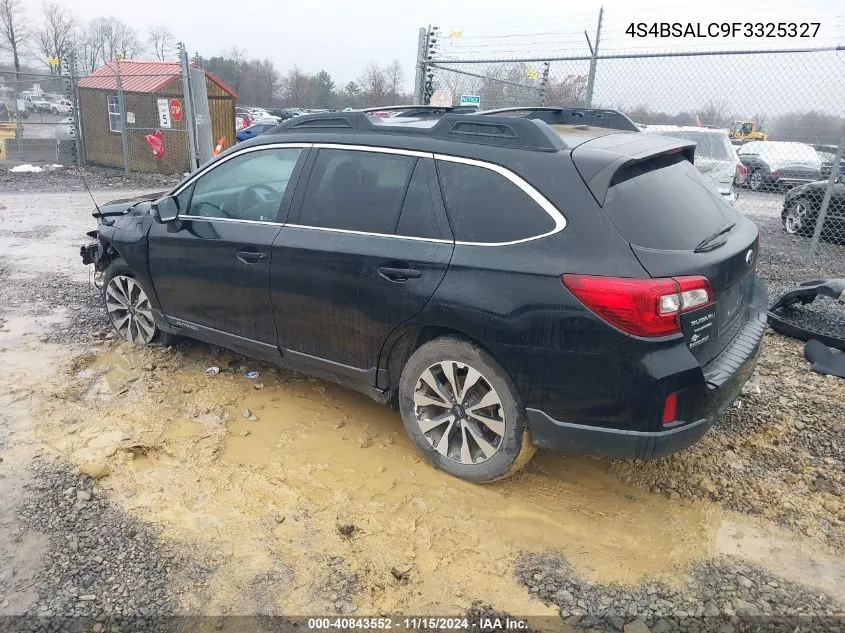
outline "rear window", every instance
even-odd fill
[[[757,150],[761,156],[814,163],[820,161],[818,154],[811,146],[800,143],[782,142],[772,143],[763,143]]]
[[[721,161],[733,161],[733,150],[726,135],[715,133],[682,130],[663,133],[661,135],[696,142],[697,146],[695,153],[695,157]]]
[[[626,167],[617,173],[606,197],[604,209],[624,238],[637,246],[660,250],[693,250],[697,244],[727,223],[738,221],[739,216],[706,179],[702,177],[695,167],[680,154],[661,156]]]

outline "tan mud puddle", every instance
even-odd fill
[[[332,612],[335,600],[348,598],[337,587],[337,578],[356,576],[360,592],[349,598],[361,613],[455,614],[479,597],[499,608],[526,616],[553,613],[517,584],[511,571],[519,551],[561,550],[583,578],[633,584],[646,577],[678,581],[689,563],[717,553],[716,536],[722,513],[711,504],[674,501],[629,487],[602,470],[601,461],[539,453],[524,472],[504,482],[484,486],[465,483],[434,470],[411,447],[398,414],[354,392],[280,370],[263,368],[261,389],[235,371],[208,377],[203,370],[211,361],[209,348],[197,345],[187,355],[124,347],[102,358],[76,364],[75,378],[39,429],[49,444],[94,472],[107,464],[111,474],[101,481],[127,509],[162,526],[166,535],[189,541],[222,564],[204,605],[229,605],[231,613],[250,613],[256,605],[232,603],[232,596],[248,594],[254,576],[281,568],[293,581],[269,606],[290,614]],[[399,583],[390,573],[394,565],[412,565],[408,583]],[[340,524],[355,524],[351,538],[339,534]],[[226,357],[213,361],[225,369]]]

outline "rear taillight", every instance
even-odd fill
[[[707,279],[701,276],[647,279],[621,278],[565,274],[561,278],[566,288],[588,308],[602,318],[623,331],[642,337],[658,337],[680,333],[679,315],[712,304],[715,295]]]
[[[747,167],[743,164],[739,164],[736,168],[736,174],[738,183],[744,182],[747,177],[748,173]]]

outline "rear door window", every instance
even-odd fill
[[[438,227],[437,214],[429,185],[433,168],[431,160],[418,160],[406,194],[395,233],[400,236],[410,237],[439,239],[443,237]]]
[[[403,203],[417,159],[410,156],[354,150],[320,149],[314,164],[302,205],[299,221],[299,225],[392,235],[396,229]]]
[[[606,197],[604,209],[624,238],[640,247],[661,250],[693,250],[702,240],[729,223],[738,221],[739,216],[734,210],[690,162],[679,154],[661,156],[626,167],[617,173]]]
[[[454,235],[456,241],[480,243],[499,243],[516,241],[540,236],[550,232],[555,228],[555,222],[549,214],[523,190],[503,175],[486,167],[439,159],[437,165],[441,188]]]

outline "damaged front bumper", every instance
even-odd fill
[[[85,234],[95,240],[80,247],[80,255],[84,265],[94,264],[95,268],[93,276],[93,283],[98,289],[102,289],[104,274],[104,270],[97,264],[102,260],[104,253],[104,248],[98,237],[98,231],[91,231]]]

